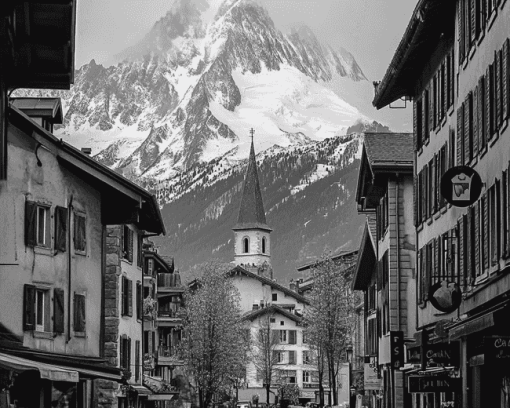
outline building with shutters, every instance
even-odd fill
[[[0,404],[23,407],[52,406],[67,401],[70,407],[112,406],[100,388],[101,381],[123,382],[126,378],[115,363],[121,359],[119,343],[116,349],[112,346],[118,334],[111,330],[115,319],[112,313],[117,306],[111,299],[124,275],[133,283],[126,285],[125,311],[137,318],[136,282],[142,282],[142,272],[137,263],[137,236],[144,233],[164,234],[164,226],[155,198],[145,190],[93,160],[87,155],[53,136],[48,128],[61,121],[61,107],[59,99],[48,99],[30,103],[13,101],[8,110],[7,143],[7,180],[0,181],[0,281]],[[135,383],[136,342],[141,340],[141,322],[121,324],[120,319],[115,325],[132,338],[130,356],[124,355],[133,364],[131,381]],[[131,231],[123,241],[110,225],[121,225]],[[128,251],[120,255],[111,247],[123,245]],[[42,108],[38,114],[35,107]]]
[[[406,381],[400,367],[404,367],[404,339],[412,339],[415,333],[416,295],[416,278],[414,273],[415,257],[415,233],[412,206],[405,204],[413,201],[413,135],[405,133],[365,133],[356,194],[358,213],[375,216],[375,229],[374,245],[372,249],[369,235],[374,231],[370,229],[370,224],[366,225],[363,244],[358,257],[358,264],[353,281],[354,289],[363,290],[366,296],[367,332],[365,337],[367,341],[368,362],[374,364],[376,354],[380,385],[380,391],[371,393],[375,397],[368,400],[384,408],[400,408],[406,405]]]
[[[435,407],[451,405],[476,408],[483,406],[509,407],[510,375],[505,359],[507,354],[500,346],[508,343],[510,333],[507,322],[510,279],[508,264],[510,252],[509,175],[510,144],[509,115],[509,70],[510,4],[503,0],[459,0],[450,2],[422,0],[418,4],[386,75],[377,88],[373,105],[381,108],[402,97],[412,100],[414,109],[415,211],[417,262],[417,335],[415,344],[409,344],[409,358],[418,365],[413,375],[418,377],[429,376],[430,393],[419,392],[419,387],[410,389],[413,407],[424,406]],[[446,202],[439,189],[441,177],[447,169],[456,166],[468,166],[479,174],[483,183],[481,196],[467,207],[459,207]],[[431,302],[430,289],[442,284],[452,287],[456,284],[462,292],[460,306],[454,311],[439,311]],[[459,185],[452,193],[459,195],[471,187]],[[452,385],[446,389],[439,386],[446,376]]]

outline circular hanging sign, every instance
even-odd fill
[[[473,169],[467,166],[459,166],[448,169],[441,177],[440,186],[441,193],[445,200],[452,205],[458,207],[468,207],[477,201],[481,193],[483,184],[479,174]]]
[[[450,313],[456,310],[460,306],[462,299],[462,294],[460,289],[457,283],[444,280],[431,286],[429,291],[429,295],[428,297],[433,307],[442,312],[446,313]]]

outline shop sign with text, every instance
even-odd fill
[[[510,336],[484,336],[485,361],[489,360],[507,363],[510,362]]]
[[[454,378],[442,376],[410,376],[408,379],[408,391],[412,393],[427,393],[454,392],[461,389],[461,378]]]

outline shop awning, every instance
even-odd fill
[[[449,341],[455,340],[460,338],[486,329],[491,327],[495,325],[497,313],[506,308],[507,304],[505,301],[505,303],[496,307],[492,310],[480,316],[474,316],[454,325],[449,328]]]
[[[137,392],[139,396],[145,396],[153,394],[151,390],[146,387],[142,385],[130,385],[130,388],[136,392]]]
[[[149,401],[168,401],[172,400],[174,396],[180,394],[177,392],[175,393],[155,394],[149,395],[147,396]]]
[[[53,365],[26,359],[2,353],[0,353],[0,367],[20,372],[32,370],[39,371],[41,378],[52,381],[75,382],[79,382],[79,371],[69,370]]]
[[[97,370],[81,368],[76,368],[76,370],[82,378],[96,379],[100,378],[101,379],[113,380],[114,381],[121,382],[122,380],[122,376],[117,374]]]

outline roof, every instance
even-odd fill
[[[377,225],[377,219],[376,214],[367,214],[367,221],[366,219],[367,225],[368,223],[370,237],[375,248],[376,243]]]
[[[456,1],[432,0],[419,0],[407,28],[390,64],[381,82],[377,86],[373,104],[378,110],[398,99],[406,96],[413,97],[416,82],[433,53],[438,49],[438,44],[446,38],[453,37],[455,28],[455,13]]]
[[[330,257],[333,261],[337,261],[347,257],[357,255],[358,251],[358,249],[354,250],[347,250],[341,251],[337,254],[336,254]],[[314,262],[303,265],[297,268],[298,271],[303,271],[311,268],[321,261],[320,257],[319,259],[315,260]]]
[[[371,167],[395,164],[409,165],[412,171],[414,155],[413,133],[365,133],[364,138],[364,148]]]
[[[269,313],[274,314],[279,314],[284,316],[296,322],[301,322],[302,318],[278,306],[279,305],[272,304],[272,305],[254,310],[249,312],[242,317],[242,320],[250,320],[252,321],[257,318],[264,315]]]
[[[281,291],[285,294],[289,296],[294,298],[300,302],[305,304],[309,304],[309,302],[306,298],[294,291],[281,285],[274,281],[270,279],[263,276],[258,275],[249,271],[248,271],[240,266],[235,267],[227,273],[231,275],[238,273],[244,274],[244,275],[249,277],[258,280],[267,285],[273,288]]]
[[[253,229],[255,228],[270,231],[272,230],[267,226],[261,191],[260,189],[253,140],[252,140],[248,165],[245,177],[237,224],[232,228],[235,230]]]
[[[353,290],[364,290],[370,281],[376,264],[376,252],[374,242],[371,237],[371,228],[368,217],[367,218],[360,246],[360,251],[354,272],[353,280],[351,285]]]
[[[50,121],[55,124],[63,124],[63,112],[60,98],[43,98],[17,97],[15,98],[10,98],[11,104],[22,111],[28,116],[33,117],[41,117],[50,118]]]
[[[4,15],[12,14],[16,29],[12,31],[12,45],[9,49],[13,56],[10,67],[9,84],[10,89],[25,88],[68,89],[74,81],[74,70],[76,18],[76,0],[32,0],[30,1],[6,1],[12,8],[6,7]]]
[[[157,234],[166,234],[165,228],[161,213],[155,196],[126,178],[103,165],[69,144],[58,138],[35,122],[23,112],[11,104],[9,108],[9,119],[11,123],[25,129],[29,126],[36,131],[28,135],[56,156],[59,163],[84,180],[89,182],[100,191],[114,191],[118,200],[122,200],[123,206],[116,205],[120,201],[106,200],[110,206],[103,209],[103,222],[112,225],[126,223],[126,219],[134,220],[133,215],[136,210],[137,221],[131,221],[145,231]]]
[[[151,250],[144,250],[143,252],[145,257],[152,257],[162,266],[166,273],[174,273],[174,258],[170,256],[162,255],[158,254],[158,253]]]
[[[358,212],[366,212],[374,209],[377,204],[386,191],[386,182],[376,177],[379,174],[412,174],[414,162],[414,145],[412,133],[367,133],[364,134],[364,141],[357,184],[356,199],[358,206]]]

